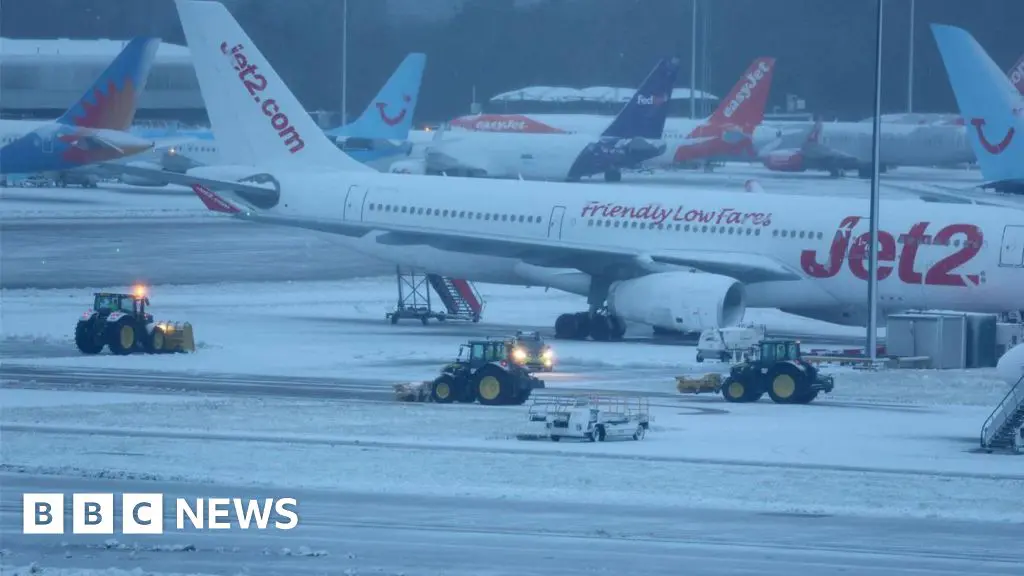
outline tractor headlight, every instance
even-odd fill
[[[513,350],[512,356],[514,360],[518,362],[523,362],[526,360],[527,356],[526,352],[522,348],[517,348]]]
[[[549,361],[553,359],[553,351],[550,349],[546,349],[542,354],[542,358],[543,358],[547,361]]]

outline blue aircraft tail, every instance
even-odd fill
[[[932,24],[932,29],[962,116],[966,131],[985,180],[991,183],[1008,182],[1024,182],[1024,99],[1004,73],[974,38],[971,34],[960,28],[944,25]]]
[[[673,87],[679,70],[679,58],[661,59],[643,82],[637,91],[601,136],[605,137],[662,139]]]
[[[145,87],[154,57],[161,40],[157,38],[142,37],[134,39],[127,43],[121,52],[75,104],[68,109],[57,121],[60,124],[89,128],[127,131],[130,127],[135,115],[139,98]]]
[[[373,100],[356,120],[346,125],[327,131],[330,137],[351,137],[378,140],[406,140],[411,129],[427,55],[420,53],[411,53],[405,58]]]

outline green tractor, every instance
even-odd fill
[[[834,387],[834,377],[822,375],[815,366],[802,359],[799,342],[790,340],[764,340],[754,349],[752,357],[732,367],[721,388],[722,395],[728,402],[757,402],[766,391],[774,403],[782,404],[806,404],[812,402],[820,392],[830,393]]]
[[[484,405],[521,405],[530,397],[532,390],[545,387],[544,382],[530,374],[526,368],[510,360],[510,351],[503,340],[474,340],[461,345],[457,359],[443,368],[440,375],[431,383],[431,399],[438,403],[450,403],[454,401],[469,403],[478,401]]]
[[[74,342],[81,353],[90,355],[99,354],[106,345],[114,355],[126,355],[141,351],[148,353],[194,352],[195,348],[193,332],[190,323],[156,322],[146,310],[149,300],[143,289],[137,288],[135,294],[105,293],[95,293],[93,307],[82,314],[76,325]]]

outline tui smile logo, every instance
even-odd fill
[[[402,110],[397,115],[392,117],[387,115],[386,110],[388,104],[384,102],[378,102],[375,104],[378,109],[382,121],[389,126],[394,126],[401,122],[405,117],[407,113],[407,106],[403,106]],[[402,100],[407,105],[411,102],[411,97],[408,95],[403,95]]]
[[[1010,127],[1000,142],[993,144],[986,136],[983,129],[986,123],[985,119],[981,118],[974,118],[969,122],[976,130],[978,139],[984,149],[990,154],[995,156],[1001,154],[1011,143],[1016,132],[1015,127]]]

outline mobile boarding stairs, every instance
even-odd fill
[[[981,430],[980,443],[982,448],[990,453],[994,451],[1024,454],[1024,377],[1022,377],[1011,389],[986,420]]]
[[[414,272],[405,272],[397,266],[398,301],[394,310],[385,316],[394,325],[401,319],[419,319],[425,326],[431,318],[439,321],[454,320],[480,322],[485,304],[483,298],[472,283],[466,280],[442,276],[435,274],[421,274]],[[435,308],[432,293],[437,295],[444,309]]]

